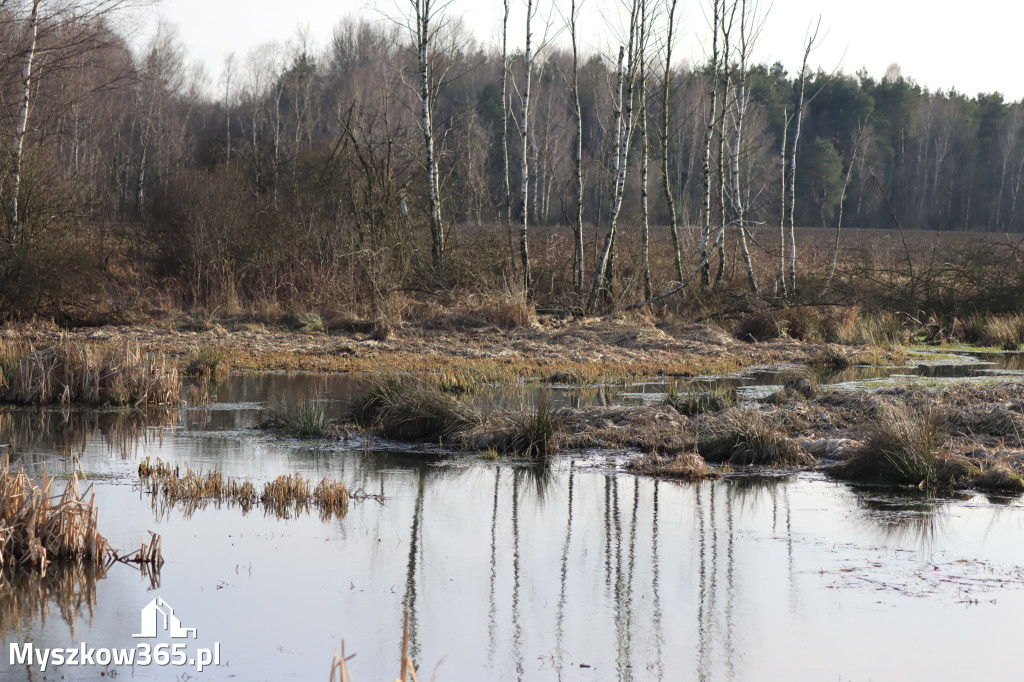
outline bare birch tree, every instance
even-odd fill
[[[637,39],[641,5],[646,0],[632,0],[630,11],[627,45],[620,46],[616,76],[617,83],[612,125],[614,133],[612,193],[609,212],[609,225],[597,263],[593,286],[586,306],[586,310],[592,310],[610,279],[614,245],[628,167],[628,154],[633,128],[633,98]]]
[[[529,209],[529,189],[530,175],[529,156],[531,139],[530,134],[530,94],[533,64],[532,60],[531,29],[531,23],[534,13],[534,7],[533,0],[527,0],[526,30],[525,37],[525,80],[522,92],[522,104],[521,135],[522,145],[521,168],[521,212],[520,251],[524,291],[528,297],[532,286],[529,256],[528,237]]]
[[[571,0],[570,17],[569,16],[573,66],[571,90],[573,115],[575,120],[576,130],[574,153],[574,164],[576,188],[576,212],[574,228],[575,292],[578,299],[582,296],[582,290],[584,278],[583,216],[584,206],[583,145],[583,117],[579,93],[579,56],[577,30],[577,22],[579,7],[577,0]]]
[[[672,77],[672,52],[675,34],[675,19],[678,0],[667,0],[667,31],[665,47],[665,55],[662,98],[662,116],[660,133],[661,167],[664,193],[669,213],[670,229],[674,252],[677,282],[681,282],[683,278],[682,256],[679,236],[678,213],[669,171],[669,147],[671,120],[670,113],[670,97]]]
[[[796,186],[797,152],[802,129],[804,110],[808,59],[817,39],[820,23],[820,17],[813,31],[807,36],[800,74],[799,98],[796,112],[794,113],[796,121],[793,140],[789,158],[788,193],[789,213],[788,217],[789,243],[789,281],[788,294],[792,296],[796,294],[796,255],[795,224],[794,220],[796,203]]]
[[[28,44],[25,50],[20,87],[20,96],[15,133],[8,174],[7,203],[8,243],[12,247],[17,243],[19,236],[19,201],[20,197],[25,136],[27,132],[32,90],[32,72],[35,59],[39,28],[39,11],[41,0],[33,0],[28,23]]]
[[[449,3],[436,0],[409,0],[413,11],[412,19],[415,23],[415,36],[418,59],[419,95],[425,152],[424,166],[426,167],[432,262],[435,272],[440,272],[443,262],[445,245],[439,184],[439,174],[435,148],[433,120],[433,93],[434,85],[430,55],[437,29],[437,22],[441,21],[443,14]]]
[[[516,268],[515,248],[512,221],[512,200],[508,143],[509,119],[509,100],[508,83],[509,67],[508,44],[508,22],[510,11],[510,0],[503,0],[502,39],[501,91],[502,103],[502,134],[501,138],[503,166],[505,217],[509,247],[509,254],[513,269]]]
[[[734,106],[734,124],[731,177],[734,219],[738,225],[741,250],[750,288],[754,295],[758,296],[758,287],[750,255],[746,233],[745,207],[740,176],[740,159],[742,152],[743,125],[746,112],[746,88],[748,61],[753,43],[759,30],[756,0],[748,7],[748,0],[740,0],[740,29],[737,91]]]
[[[711,57],[709,66],[711,73],[711,90],[709,94],[709,108],[705,132],[703,163],[702,167],[703,181],[703,192],[701,233],[699,254],[704,264],[701,276],[701,280],[704,285],[710,285],[710,274],[706,258],[712,223],[712,185],[711,148],[718,116],[717,109],[720,64],[719,57],[719,28],[725,0],[712,0],[712,24],[713,32]]]

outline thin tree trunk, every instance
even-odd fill
[[[846,195],[856,161],[858,151],[864,137],[866,125],[866,121],[861,127],[855,139],[850,162],[845,178],[840,198],[833,252],[830,269],[825,284],[816,299],[821,300],[829,290],[837,265],[840,238]]]
[[[30,39],[23,67],[21,89],[21,100],[18,111],[17,125],[11,159],[9,180],[8,223],[8,243],[12,247],[18,242],[20,226],[19,206],[24,146],[24,141],[27,131],[31,97],[31,84],[32,70],[37,44],[39,8],[41,0],[33,0],[29,23]]]
[[[676,281],[681,282],[683,278],[683,271],[677,209],[671,186],[669,170],[669,142],[670,120],[669,106],[670,102],[670,86],[672,77],[671,62],[674,32],[674,22],[675,12],[678,0],[670,0],[667,31],[665,63],[662,105],[662,127],[660,132],[661,158],[661,168],[663,179],[663,188],[669,212],[671,236],[674,250],[676,270]]]
[[[516,251],[512,221],[512,203],[508,141],[509,100],[508,91],[508,82],[509,62],[507,44],[508,21],[510,10],[510,0],[503,0],[502,43],[502,131],[501,142],[502,146],[505,213],[510,258],[513,269],[517,269]]]
[[[789,295],[796,295],[796,252],[795,229],[795,186],[797,162],[797,151],[802,129],[806,81],[807,63],[817,37],[818,28],[807,40],[801,68],[799,101],[796,116],[796,125],[789,163],[789,236],[790,242]]]
[[[710,108],[708,121],[705,133],[705,139],[703,169],[703,206],[704,218],[702,222],[702,227],[700,243],[700,255],[704,264],[701,279],[705,285],[710,285],[710,275],[707,265],[707,252],[712,220],[711,211],[711,145],[715,130],[715,125],[717,117],[717,100],[719,80],[719,65],[718,42],[720,19],[720,3],[724,0],[713,0],[713,42],[711,62],[712,78],[712,87],[710,95]]]
[[[525,60],[525,85],[522,97],[522,124],[521,128],[522,146],[521,171],[521,214],[520,247],[521,263],[523,271],[523,281],[524,291],[529,298],[532,285],[529,257],[528,238],[529,206],[529,159],[530,127],[529,110],[532,69],[531,34],[531,22],[533,11],[533,0],[527,0]]]
[[[621,209],[622,195],[627,169],[628,136],[624,122],[625,84],[624,64],[626,48],[620,46],[617,71],[617,95],[613,117],[613,125],[615,130],[614,147],[615,158],[613,164],[614,176],[611,202],[609,214],[609,226],[597,264],[593,286],[586,306],[586,310],[592,310],[599,295],[605,286],[609,267],[612,260],[612,251],[614,243],[618,216]]]
[[[780,172],[780,190],[779,251],[779,269],[778,280],[782,297],[787,298],[787,284],[785,264],[786,240],[785,226],[786,222],[787,207],[786,194],[787,185],[786,160],[787,142],[790,119],[788,112],[785,108],[783,115],[784,124],[782,135],[782,141],[779,164]]]
[[[749,52],[749,36],[747,32],[747,21],[754,17],[748,17],[746,0],[742,0],[741,10],[739,80],[737,87],[736,112],[736,126],[732,159],[733,204],[739,229],[739,234],[742,254],[750,288],[755,297],[759,295],[758,288],[751,260],[746,236],[745,207],[741,191],[740,172],[740,157],[742,145],[742,136],[746,102],[745,94],[747,59]]]
[[[583,120],[579,94],[579,79],[578,50],[576,26],[577,10],[576,0],[572,0],[570,20],[571,24],[571,36],[573,56],[573,81],[572,85],[573,109],[576,126],[576,136],[574,153],[575,173],[577,196],[575,235],[575,287],[577,299],[581,298],[584,278],[583,214],[584,196],[583,163]]]
[[[641,28],[638,51],[640,66],[639,84],[640,94],[641,158],[641,209],[642,247],[641,262],[643,282],[644,298],[649,299],[653,294],[649,260],[650,241],[648,180],[649,172],[649,145],[647,105],[646,33],[647,29],[646,12],[646,0],[641,0],[642,4],[641,17]]]
[[[418,52],[420,87],[420,97],[422,109],[422,123],[426,153],[426,162],[428,177],[428,200],[429,204],[432,254],[432,262],[435,272],[440,272],[442,266],[444,251],[444,236],[441,212],[439,186],[439,176],[434,144],[431,110],[431,76],[429,60],[430,26],[433,11],[431,7],[432,0],[415,0],[418,40]]]

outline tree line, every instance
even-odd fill
[[[391,20],[343,18],[324,48],[302,36],[228,57],[217,80],[193,64],[172,27],[163,24],[145,47],[133,49],[115,19],[132,5],[125,0],[0,0],[0,144],[6,159],[0,172],[4,222],[0,298],[9,314],[87,304],[113,283],[196,306],[341,301],[380,308],[397,289],[434,291],[488,278],[533,299],[591,310],[658,300],[688,287],[721,287],[732,264],[744,273],[741,288],[761,298],[793,299],[810,294],[800,282],[798,226],[836,230],[849,226],[1020,232],[1024,226],[1024,117],[1021,104],[992,93],[931,92],[891,66],[883,78],[810,69],[818,29],[794,37],[805,53],[799,73],[753,57],[765,14],[753,0],[704,0],[707,60],[692,65],[674,58],[681,11],[679,0],[628,0],[608,23],[621,43],[611,55],[583,51],[576,25],[587,4],[580,0],[504,0],[499,45],[482,45],[439,0],[405,0]],[[509,18],[525,11],[525,35],[509,35]]]

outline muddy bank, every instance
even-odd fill
[[[150,352],[164,352],[177,358],[183,371],[198,360],[221,362],[235,370],[285,370],[355,372],[378,370],[412,371],[456,369],[493,382],[521,378],[551,380],[561,383],[579,383],[660,375],[695,376],[723,373],[765,363],[803,363],[817,360],[879,363],[902,360],[902,352],[870,346],[841,346],[785,340],[744,343],[716,326],[626,317],[620,318],[546,319],[509,330],[492,324],[399,327],[384,338],[367,329],[339,332],[297,331],[246,324],[227,328],[216,324],[169,326],[110,326],[64,330],[51,324],[7,325],[0,332],[3,342],[29,341],[38,347],[53,344],[63,335],[88,344],[133,343]]]

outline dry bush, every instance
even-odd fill
[[[749,314],[738,322],[734,334],[739,340],[762,341],[780,338],[786,335],[788,327],[788,321],[778,315],[776,311],[768,310]]]

